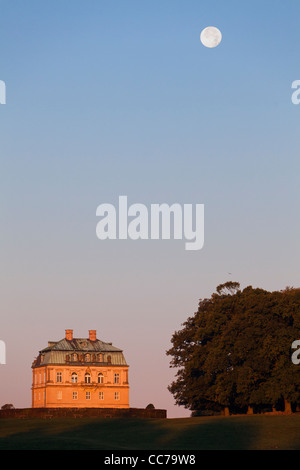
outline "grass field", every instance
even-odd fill
[[[268,450],[300,450],[300,414],[288,416],[263,416],[192,418],[158,420],[85,418],[56,418],[51,420],[39,419],[0,419],[0,450],[132,450]]]

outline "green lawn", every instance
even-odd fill
[[[82,418],[56,418],[51,420],[41,419],[0,419],[0,450],[128,450],[228,450],[283,449],[300,450],[300,414],[289,416],[263,416],[192,418],[162,420]]]

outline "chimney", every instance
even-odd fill
[[[73,331],[72,329],[69,329],[65,330],[65,339],[69,341],[72,341],[73,339]]]
[[[96,330],[89,330],[89,340],[92,341],[96,341],[97,337],[96,339]]]

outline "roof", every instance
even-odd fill
[[[84,354],[91,354],[89,361],[89,365],[96,364],[99,366],[114,365],[127,366],[127,364],[122,350],[109,343],[98,340],[92,341],[86,338],[73,338],[71,341],[64,338],[56,342],[52,341],[47,347],[39,351],[39,355],[32,364],[32,367],[37,367],[52,364],[86,365],[88,364],[83,358]],[[74,360],[72,356],[73,353],[78,353],[78,359]],[[100,361],[98,354],[103,354]]]
[[[122,350],[112,345],[112,343],[106,343],[100,340],[92,341],[86,338],[73,338],[71,341],[64,338],[57,342],[49,342],[51,345],[47,347],[40,351],[41,353],[52,350],[53,351],[69,351],[76,352],[74,351],[83,352],[122,352]]]

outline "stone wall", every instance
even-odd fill
[[[0,410],[0,418],[15,418],[19,419],[28,418],[38,418],[51,419],[57,417],[68,417],[79,418],[83,417],[116,418],[139,418],[162,419],[168,418],[166,410],[158,409],[151,409],[129,408],[125,409],[107,408],[27,408],[25,409],[20,409]]]

